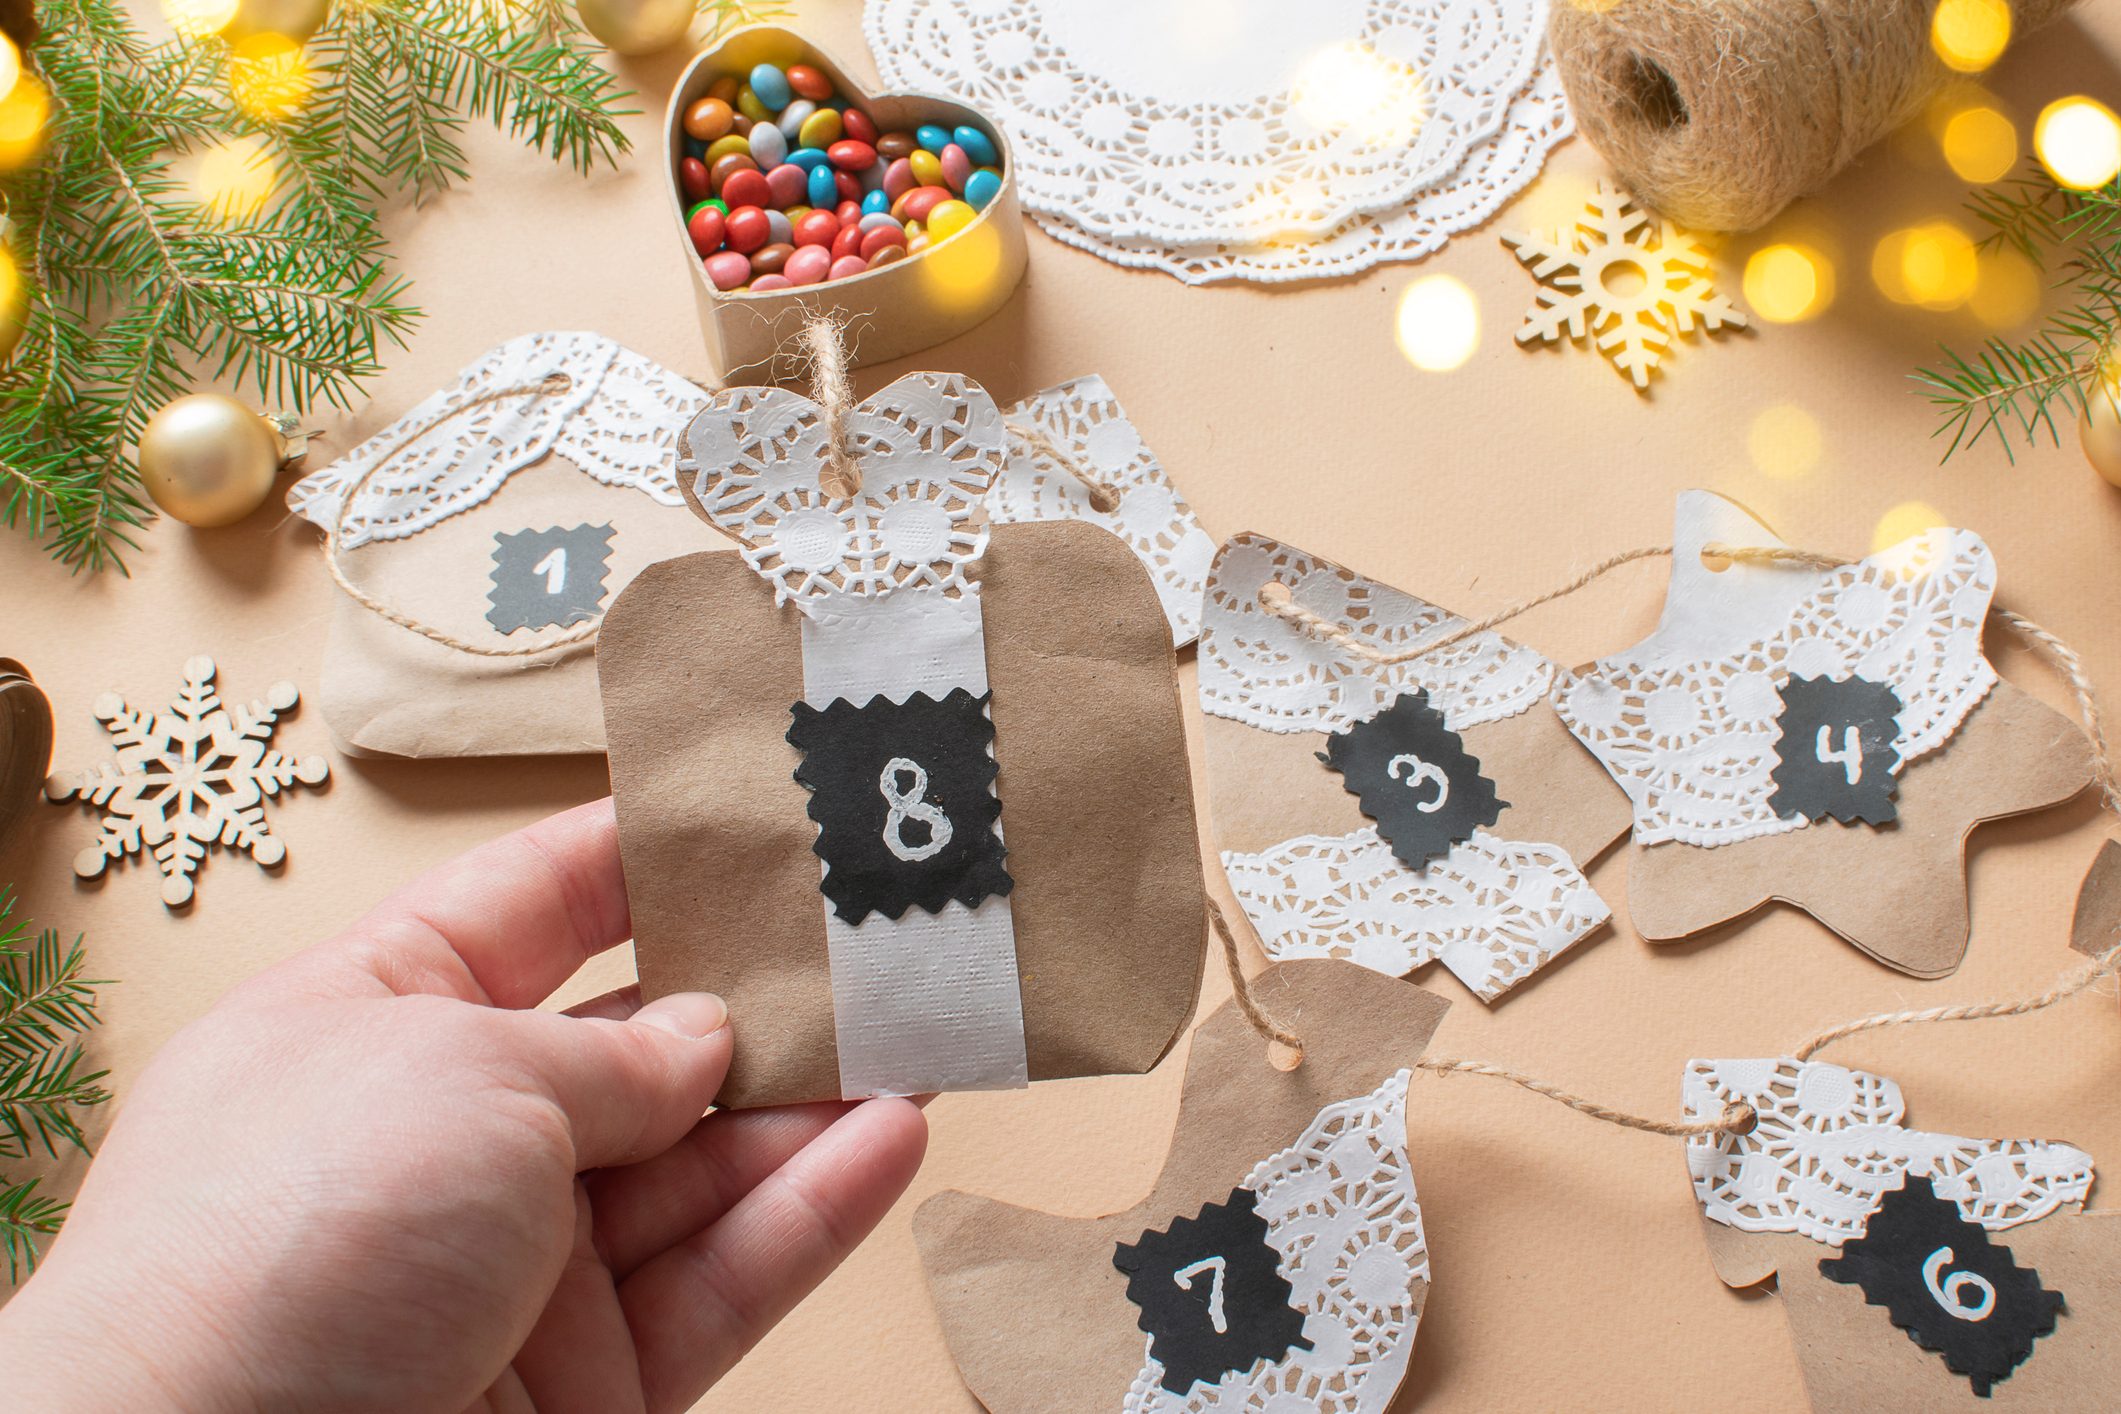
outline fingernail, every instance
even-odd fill
[[[690,1039],[703,1039],[726,1025],[728,1010],[723,998],[709,993],[676,993],[657,999],[635,1013],[632,1020]]]

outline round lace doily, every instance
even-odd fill
[[[1351,276],[1383,263],[1418,259],[1441,249],[1454,235],[1485,223],[1538,176],[1548,152],[1574,133],[1574,122],[1553,64],[1548,60],[1511,104],[1501,130],[1474,145],[1456,172],[1398,207],[1354,218],[1326,236],[1288,239],[1261,245],[1212,245],[1167,247],[1152,243],[1128,244],[1097,237],[1060,216],[1036,215],[1039,226],[1055,239],[1122,266],[1160,270],[1194,286],[1239,280],[1273,283]]]
[[[1030,0],[868,0],[865,33],[887,86],[943,92],[982,110],[1011,133],[1024,207],[1099,239],[1137,247],[1257,246],[1273,241],[1327,236],[1367,213],[1388,211],[1460,171],[1474,146],[1497,133],[1540,62],[1545,0]]]

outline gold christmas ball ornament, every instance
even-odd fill
[[[219,32],[233,46],[256,36],[270,34],[285,36],[298,44],[305,43],[321,28],[329,14],[330,0],[235,0],[233,16]]]
[[[2121,488],[2121,405],[2121,391],[2110,384],[2100,384],[2088,394],[2086,410],[2080,418],[2079,432],[2082,449],[2091,464],[2108,483]]]
[[[585,28],[615,54],[646,55],[674,46],[686,36],[696,12],[693,0],[577,0],[577,14]]]
[[[281,424],[231,397],[216,393],[197,393],[178,398],[153,414],[138,440],[138,466],[144,486],[158,508],[191,526],[206,528],[230,525],[255,511],[272,491],[277,471],[291,456]]]

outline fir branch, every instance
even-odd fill
[[[38,1148],[55,1157],[61,1144],[84,1151],[88,1148],[78,1112],[105,1103],[109,1096],[99,1083],[107,1072],[86,1072],[80,1035],[97,1022],[95,988],[109,984],[83,978],[84,950],[80,939],[65,945],[50,928],[28,941],[28,925],[15,921],[13,891],[0,887],[0,1157],[23,1158]],[[0,1247],[5,1249],[11,1282],[36,1263],[38,1238],[57,1231],[68,1206],[60,1200],[37,1196],[35,1178],[19,1184],[0,1176]]]
[[[2015,340],[1993,335],[1969,356],[1945,346],[1940,363],[1911,375],[1940,413],[1935,436],[1946,439],[1945,459],[1993,434],[2013,463],[2016,439],[2033,446],[2042,434],[2059,447],[2063,434],[2058,415],[2084,415],[2103,378],[2109,377],[2117,335],[2121,335],[2121,179],[2099,190],[2080,192],[2061,187],[2036,162],[2023,174],[1973,195],[1967,208],[1988,230],[1981,243],[1983,250],[2014,249],[2039,265],[2059,270],[2058,288],[2069,289],[2072,300],[2031,334]]]

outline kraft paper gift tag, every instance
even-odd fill
[[[718,395],[681,436],[680,487],[694,511],[746,547],[667,559],[640,574],[611,608],[598,648],[612,777],[644,994],[709,989],[729,998],[739,1040],[723,1103],[742,1107],[878,1093],[1012,1086],[1053,1077],[1148,1070],[1191,1015],[1203,958],[1205,903],[1168,623],[1152,580],[1128,547],[1104,529],[1073,521],[988,527],[982,501],[1006,451],[1002,418],[983,390],[961,378],[919,373],[890,385],[833,423],[816,403],[779,389],[741,389]]]
[[[2081,885],[2072,925],[2072,948],[2088,956],[2096,957],[2121,944],[2121,841],[2106,840]]]
[[[1705,547],[1776,548],[1784,544],[1738,504],[1701,490],[1679,497],[1668,599],[1657,631],[1634,647],[1601,659],[1555,689],[1560,716],[1628,794],[1635,808],[1627,887],[1633,923],[1650,940],[1682,938],[1777,900],[1797,906],[1876,959],[1919,978],[1955,970],[1969,940],[1964,841],[1979,822],[2051,806],[2072,797],[2093,779],[2091,744],[2072,722],[1998,677],[1981,650],[1997,572],[1989,547],[1969,531],[1937,528],[1855,563],[1828,569],[1792,563],[1707,558]]]
[[[1398,977],[1437,960],[1490,1003],[1603,925],[1611,914],[1580,871],[1627,829],[1627,801],[1570,737],[1547,698],[1561,671],[1537,653],[1490,631],[1403,661],[1379,664],[1363,650],[1394,657],[1457,633],[1465,622],[1410,595],[1263,536],[1243,533],[1222,546],[1211,569],[1198,658],[1212,820],[1231,887],[1270,958],[1341,957]],[[1299,623],[1271,610],[1268,586],[1279,586],[1310,619]]]
[[[643,566],[697,547],[697,532],[681,514],[673,472],[675,432],[706,400],[699,387],[594,333],[529,334],[500,345],[463,370],[458,379],[338,461],[290,488],[289,507],[326,530],[340,525],[341,566],[362,591],[407,617],[494,653],[506,653],[595,620]],[[316,703],[340,748],[351,753],[428,757],[581,753],[603,747],[594,657],[587,643],[518,657],[469,654],[394,623],[343,593],[336,596]]]
[[[1431,1277],[1406,1139],[1406,1095],[1410,1074],[1448,1005],[1423,989],[1335,959],[1275,963],[1251,982],[1255,996],[1304,1038],[1303,1063],[1283,1071],[1232,1000],[1194,1032],[1171,1152],[1151,1194],[1127,1211],[1099,1218],[1053,1216],[953,1191],[933,1196],[916,1211],[913,1230],[950,1349],[970,1390],[993,1414],[1109,1410],[1140,1414],[1328,1408],[1374,1414],[1386,1408],[1408,1369]]]
[[[1689,1139],[1688,1163],[1716,1271],[1734,1289],[1775,1280],[1814,1409],[1823,1411],[2013,1408],[2045,1410],[2110,1408],[2113,1394],[2112,1354],[2121,1335],[2121,1214],[2081,1212],[2094,1175],[2091,1156],[2065,1143],[1969,1139],[1908,1129],[1900,1089],[1886,1077],[1820,1062],[1786,1058],[1690,1062],[1682,1087],[1690,1120],[1715,1118],[1733,1101],[1752,1105],[1760,1120],[1753,1133]]]

